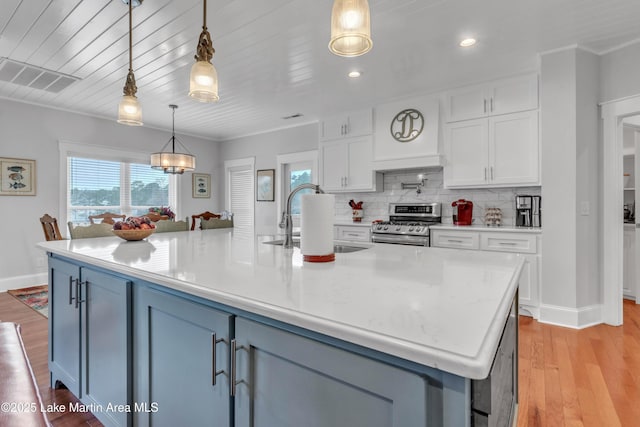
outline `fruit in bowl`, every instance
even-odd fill
[[[122,221],[114,222],[112,233],[125,240],[134,241],[142,240],[155,232],[155,225],[146,215],[141,217],[129,217]]]

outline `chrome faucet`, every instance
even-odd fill
[[[293,197],[296,194],[300,191],[306,189],[314,189],[316,194],[324,193],[324,191],[320,189],[319,185],[307,183],[299,186],[292,190],[287,199],[286,207],[286,211],[283,212],[281,221],[278,226],[285,229],[285,236],[283,244],[283,248],[293,248],[293,224],[291,216],[291,205]]]

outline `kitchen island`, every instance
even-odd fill
[[[321,426],[425,426],[505,425],[513,415],[515,389],[517,320],[514,302],[523,261],[518,255],[379,244],[359,244],[367,249],[349,253],[338,253],[333,263],[304,263],[299,250],[262,243],[274,237],[243,236],[231,229],[156,234],[141,242],[125,242],[115,237],[49,242],[38,245],[50,254],[50,366],[52,386],[61,381],[107,425],[200,425],[208,419],[210,425]],[[130,411],[108,411],[108,403],[124,405]]]

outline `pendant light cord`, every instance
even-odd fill
[[[171,107],[173,111],[172,116],[173,117],[172,122],[172,152],[175,153],[175,110],[177,107],[176,105],[172,105],[169,107]]]
[[[133,0],[129,0],[129,53],[129,72],[132,72],[132,4]]]
[[[205,0],[203,2],[203,30],[207,30],[206,23],[206,7],[207,1]]]

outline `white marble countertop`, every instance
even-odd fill
[[[510,232],[527,233],[542,234],[542,228],[538,227],[531,227],[503,226],[495,227],[497,226],[488,226],[479,224],[475,224],[468,226],[463,226],[451,224],[439,224],[435,225],[431,225],[429,229],[456,230],[478,231],[489,232],[487,231],[496,232]]]
[[[517,285],[523,264],[523,258],[516,254],[464,251],[464,257],[459,250],[398,245],[359,243],[369,249],[351,253],[336,253],[334,263],[304,263],[300,251],[262,243],[273,238],[266,236],[243,236],[231,229],[210,230],[154,234],[144,241],[127,242],[115,237],[44,242],[37,245],[46,251],[181,291],[370,348],[421,364],[473,379],[485,378],[490,369]]]

